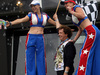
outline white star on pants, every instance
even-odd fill
[[[84,50],[82,51],[84,51],[83,54],[87,54],[89,51],[86,50],[88,49]]]
[[[83,70],[83,72],[85,67],[83,65],[78,67],[80,67],[80,70]]]
[[[93,39],[94,35],[92,33],[89,35],[89,40],[90,38]]]

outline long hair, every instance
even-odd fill
[[[40,6],[40,12],[43,12],[42,8]]]

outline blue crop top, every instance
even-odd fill
[[[74,25],[76,25],[76,26],[80,26],[81,23],[86,19],[88,18],[87,15],[85,14],[85,11],[84,14],[85,14],[85,18],[84,19],[79,19],[79,18],[77,18],[76,16],[72,15],[72,21]],[[73,7],[73,9],[75,11],[75,10],[78,7],[82,8],[79,5],[76,5]],[[83,10],[84,11],[84,10]]]
[[[30,20],[30,24],[31,26],[29,27],[44,27],[45,26],[47,22],[50,17],[45,13],[41,13],[41,20],[36,13],[30,12],[28,15],[28,16]]]

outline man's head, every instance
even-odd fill
[[[70,28],[67,26],[62,25],[62,26],[59,27],[58,30],[60,40],[63,41],[67,39],[67,38],[71,38],[72,34],[71,28]]]

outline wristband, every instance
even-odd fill
[[[63,71],[67,74],[68,74],[68,71]]]
[[[55,21],[59,21],[57,18]]]

